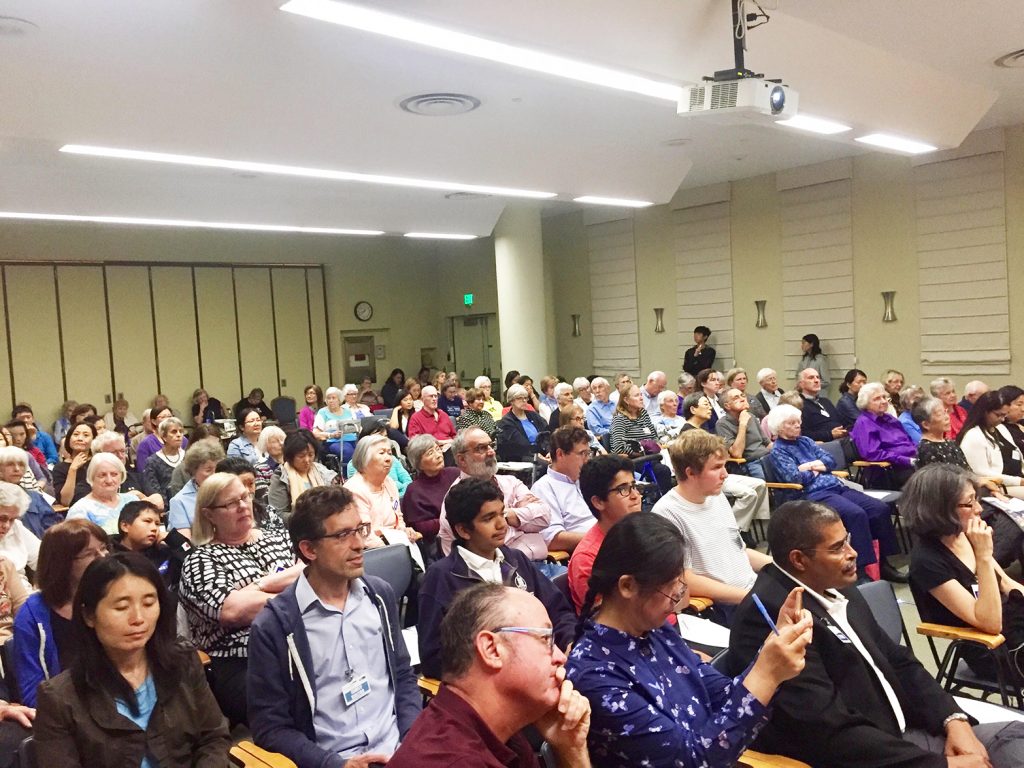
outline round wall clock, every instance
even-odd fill
[[[357,319],[364,322],[369,321],[373,314],[373,307],[368,301],[360,301],[355,304],[354,310],[354,314]]]

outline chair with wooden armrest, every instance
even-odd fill
[[[737,766],[744,766],[748,768],[810,768],[806,763],[790,758],[779,755],[771,755],[758,752],[751,750],[746,750],[740,757]]]
[[[206,652],[201,650],[197,650],[198,657],[203,667],[209,667],[211,663],[211,658]]]
[[[281,754],[270,752],[259,747],[250,741],[242,741],[230,748],[229,752],[233,764],[249,768],[298,768],[292,760]]]
[[[437,679],[426,677],[421,675],[417,679],[417,683],[424,700],[424,704],[439,693],[441,681]]]
[[[979,691],[981,695],[973,697],[983,700],[994,694],[999,694],[1003,706],[1021,708],[1024,701],[1021,690],[1013,683],[1012,665],[1005,644],[1005,637],[1001,634],[991,634],[967,627],[959,627],[930,623],[920,623],[916,629],[917,633],[926,637],[937,667],[936,680],[948,691],[954,694],[969,695],[963,692],[965,688]],[[993,655],[996,667],[996,680],[974,673],[963,658],[963,650],[971,644],[983,647]],[[940,660],[935,639],[944,639],[950,641]]]
[[[566,551],[548,551],[546,559],[551,562],[561,564],[567,563],[570,557],[570,553]]]

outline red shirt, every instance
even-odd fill
[[[954,440],[961,430],[967,417],[967,411],[957,403],[952,410],[948,412],[950,420],[950,429],[945,435],[946,439],[950,440]]]
[[[540,768],[538,760],[529,743],[521,733],[516,733],[507,743],[502,743],[468,702],[446,686],[442,686],[438,694],[417,718],[397,751],[387,763],[388,768]]]
[[[594,524],[580,541],[574,549],[568,565],[568,580],[570,591],[576,612],[579,614],[585,600],[589,580],[592,570],[594,561],[605,537],[605,532],[601,529],[599,524]]]
[[[426,434],[434,436],[437,440],[449,440],[454,438],[456,433],[454,424],[448,414],[438,410],[429,415],[425,408],[416,412],[410,417],[407,428],[407,435],[411,438],[420,434]]]

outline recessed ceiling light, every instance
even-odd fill
[[[925,143],[883,133],[875,133],[855,138],[856,141],[867,144],[910,154],[920,154],[938,150],[935,146]]]
[[[99,216],[27,212],[0,211],[0,219],[7,219],[91,223],[121,225],[172,227],[269,232],[338,235],[352,235],[373,236],[386,234],[382,231],[355,229],[229,222],[113,216]]]
[[[574,198],[574,202],[600,205],[638,208],[642,208],[654,205],[654,203],[647,201],[620,198],[616,198],[596,196],[582,196]]]
[[[404,233],[404,237],[410,238],[431,239],[458,240],[472,240],[477,238],[477,235],[466,234],[444,233],[412,232]]]
[[[39,31],[38,25],[31,21],[23,18],[11,16],[0,15],[0,37],[19,37]]]
[[[301,177],[440,190],[476,192],[500,196],[542,199],[555,197],[556,193],[436,180],[419,179],[342,171],[248,161],[244,161],[127,149],[71,144],[61,146],[60,151],[65,153],[201,167]]]
[[[994,60],[994,65],[1001,68],[1024,68],[1024,49],[1019,49],[1003,55]]]
[[[803,114],[799,114],[790,118],[783,120],[777,120],[775,124],[826,135],[836,134],[852,130],[851,127],[834,121],[818,118]]]
[[[424,116],[453,116],[467,113],[478,108],[481,103],[479,99],[468,94],[450,93],[426,93],[411,96],[401,100],[398,105],[401,110],[414,114]]]
[[[446,29],[400,16],[348,3],[329,0],[291,0],[280,7],[282,11],[423,45],[561,77],[677,102],[683,92],[680,86],[562,57]]]

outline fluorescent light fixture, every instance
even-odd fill
[[[472,240],[477,238],[477,235],[467,234],[445,233],[413,232],[404,233],[404,237],[410,238],[431,239],[460,240]]]
[[[61,146],[60,151],[71,154],[162,163],[256,173],[301,177],[450,191],[470,192],[498,196],[543,199],[556,197],[556,193],[501,187],[360,173],[345,171],[236,160],[118,148],[71,144]]]
[[[218,222],[206,221],[115,216],[101,216],[9,211],[0,211],[0,219],[31,220],[145,226],[195,228],[225,230],[336,235],[351,235],[374,236],[386,234],[382,231],[355,229],[248,223],[240,222]]]
[[[574,198],[574,202],[600,205],[638,208],[651,207],[654,203],[647,201],[619,198],[595,196],[582,196]]]
[[[818,118],[803,114],[799,114],[790,118],[782,120],[777,120],[775,124],[826,135],[839,134],[853,129],[851,127],[834,121]]]
[[[938,150],[932,145],[883,133],[875,133],[855,138],[856,141],[871,145],[906,153],[911,154],[920,154]]]
[[[280,7],[282,11],[418,44],[547,74],[653,97],[677,103],[682,93],[681,87],[601,66],[591,64],[446,29],[400,16],[349,3],[330,0],[291,0]]]

